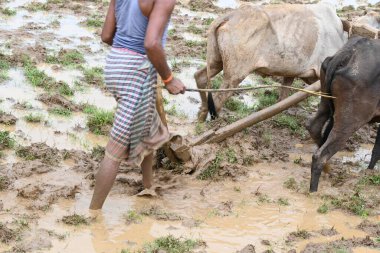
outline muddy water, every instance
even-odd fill
[[[247,180],[236,182],[224,182],[207,184],[202,182],[187,181],[175,191],[168,192],[161,197],[153,200],[130,197],[114,194],[107,200],[104,210],[100,212],[88,213],[88,208],[91,192],[87,190],[77,195],[75,201],[64,200],[53,206],[52,210],[39,220],[40,227],[53,229],[59,233],[68,233],[68,238],[63,241],[54,241],[53,248],[48,252],[84,252],[88,253],[113,252],[118,252],[122,249],[139,249],[145,242],[170,234],[178,237],[182,236],[188,238],[201,239],[207,242],[207,252],[213,253],[228,252],[235,252],[250,243],[255,245],[257,251],[261,252],[269,248],[261,244],[261,240],[270,240],[274,252],[286,252],[291,249],[297,249],[298,253],[308,242],[327,242],[341,238],[364,237],[365,233],[354,228],[363,220],[340,212],[332,211],[325,215],[318,214],[316,210],[321,205],[321,201],[314,196],[308,197],[299,193],[293,193],[282,188],[283,179],[291,175],[300,178],[309,172],[294,168],[294,164],[282,164],[259,164],[251,168],[251,172]],[[158,205],[187,219],[201,220],[199,227],[189,228],[183,225],[181,221],[157,221],[147,217],[139,224],[125,225],[124,215],[130,210],[137,210],[148,205]],[[316,236],[307,241],[287,245],[285,241],[287,234],[298,229],[314,231],[333,227],[338,231],[338,235],[331,237]],[[90,215],[97,217],[96,221],[88,227],[80,227],[74,229],[56,222],[62,216],[74,213]],[[254,193],[258,190],[274,201],[280,197],[289,199],[290,206],[284,207],[274,203],[259,203]],[[219,216],[216,207],[226,201],[232,201],[233,205],[231,212],[224,217]],[[354,252],[376,252],[365,249],[358,249]],[[379,222],[380,217],[371,220]],[[288,166],[289,170],[283,170]],[[239,187],[240,192],[236,191]]]

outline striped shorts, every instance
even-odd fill
[[[163,125],[159,116],[156,110],[156,90],[157,76],[156,71],[146,56],[126,49],[112,48],[106,59],[105,76],[105,81],[107,88],[113,95],[117,102],[117,109],[109,141],[106,148],[106,156],[113,160],[118,161],[126,159],[131,166],[139,166],[146,155],[150,154],[169,140],[169,134],[167,128]]]

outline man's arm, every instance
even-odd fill
[[[111,0],[102,31],[101,38],[103,42],[109,44],[107,45],[112,45],[114,37],[116,31],[116,27],[115,8],[115,0]]]
[[[148,58],[162,78],[164,80],[168,79],[172,74],[171,70],[168,65],[166,59],[166,55],[162,43],[162,38],[167,24],[175,5],[176,1],[174,0],[155,0],[154,5],[151,12],[149,16],[149,21],[148,25],[144,44]],[[174,78],[166,84],[166,87],[170,93],[175,94],[182,93],[185,91],[185,87],[179,79]]]

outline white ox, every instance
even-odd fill
[[[207,86],[208,80],[223,70],[224,74],[224,80],[221,88],[235,88],[252,72],[265,76],[279,76],[284,77],[283,85],[291,85],[295,77],[301,78],[308,83],[316,82],[319,78],[321,65],[326,57],[334,55],[347,42],[347,37],[344,33],[342,21],[337,16],[334,8],[327,4],[295,5],[281,4],[283,5],[271,5],[257,6],[245,5],[218,18],[211,24],[208,36],[207,51],[207,66],[197,71],[194,76],[199,89]],[[199,115],[199,120],[204,121],[208,114],[207,97],[206,93],[201,93],[202,103]],[[215,108],[218,113],[226,100],[231,94],[230,93],[216,93],[215,98]],[[281,92],[281,100],[287,96],[287,92]]]

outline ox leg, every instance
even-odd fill
[[[290,93],[290,89],[286,88],[281,88],[280,90],[279,101],[283,100],[288,97]],[[287,87],[291,86],[294,80],[294,78],[292,77],[285,77],[284,76],[283,81],[282,85],[284,86],[288,86]]]
[[[377,162],[380,158],[380,125],[377,132],[377,134],[376,141],[373,149],[372,152],[370,164],[369,163],[368,169],[374,169],[375,166]]]
[[[207,68],[205,67],[196,72],[194,75],[195,80],[198,88],[203,89],[207,87]],[[207,101],[207,96],[206,92],[200,92],[201,101],[201,105],[200,109],[198,113],[198,119],[202,122],[206,120],[208,112]],[[223,70],[223,67],[221,63],[214,63],[210,65],[210,78],[214,77],[216,75],[221,71]]]
[[[355,127],[355,124],[349,125],[353,122],[345,121],[341,124],[335,124],[326,141],[315,153],[312,158],[311,175],[310,188],[310,192],[316,192],[318,189],[319,179],[323,168],[327,161],[336,153],[340,150],[344,148],[346,142],[353,133],[361,127]],[[337,119],[337,123],[339,122]]]

